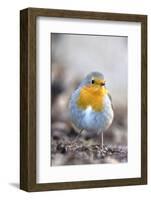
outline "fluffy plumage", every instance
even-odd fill
[[[88,74],[85,79],[81,82],[78,88],[72,93],[69,104],[70,114],[71,119],[74,125],[79,129],[84,129],[90,132],[90,131],[94,133],[98,134],[105,131],[111,124],[113,119],[113,112],[111,100],[108,94],[108,92],[105,86],[104,85],[105,79],[104,81],[104,77],[101,73],[95,72],[91,72],[93,73]]]

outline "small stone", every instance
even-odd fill
[[[67,149],[64,144],[60,143],[59,145],[58,143],[57,149],[59,152],[63,154],[67,152]]]

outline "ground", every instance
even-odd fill
[[[64,131],[62,134],[54,134],[52,138],[52,150],[51,163],[53,166],[56,165],[66,165],[85,164],[89,164],[110,163],[122,163],[127,162],[127,146],[125,145],[118,145],[108,144],[103,146],[103,150],[102,147],[98,143],[96,139],[84,137],[77,137],[76,133],[75,132],[68,134],[67,135]]]

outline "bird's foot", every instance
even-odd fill
[[[103,145],[104,146],[100,145],[98,145],[96,146],[97,154],[97,158],[101,158],[101,159],[105,158],[108,152],[108,150],[107,146]]]
[[[103,158],[107,155],[108,149],[106,145],[104,145],[102,146],[101,144],[100,149],[100,153],[102,158]]]

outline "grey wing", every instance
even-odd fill
[[[114,110],[114,108],[112,102],[112,98],[110,94],[108,92],[108,96],[111,102],[112,109]]]

